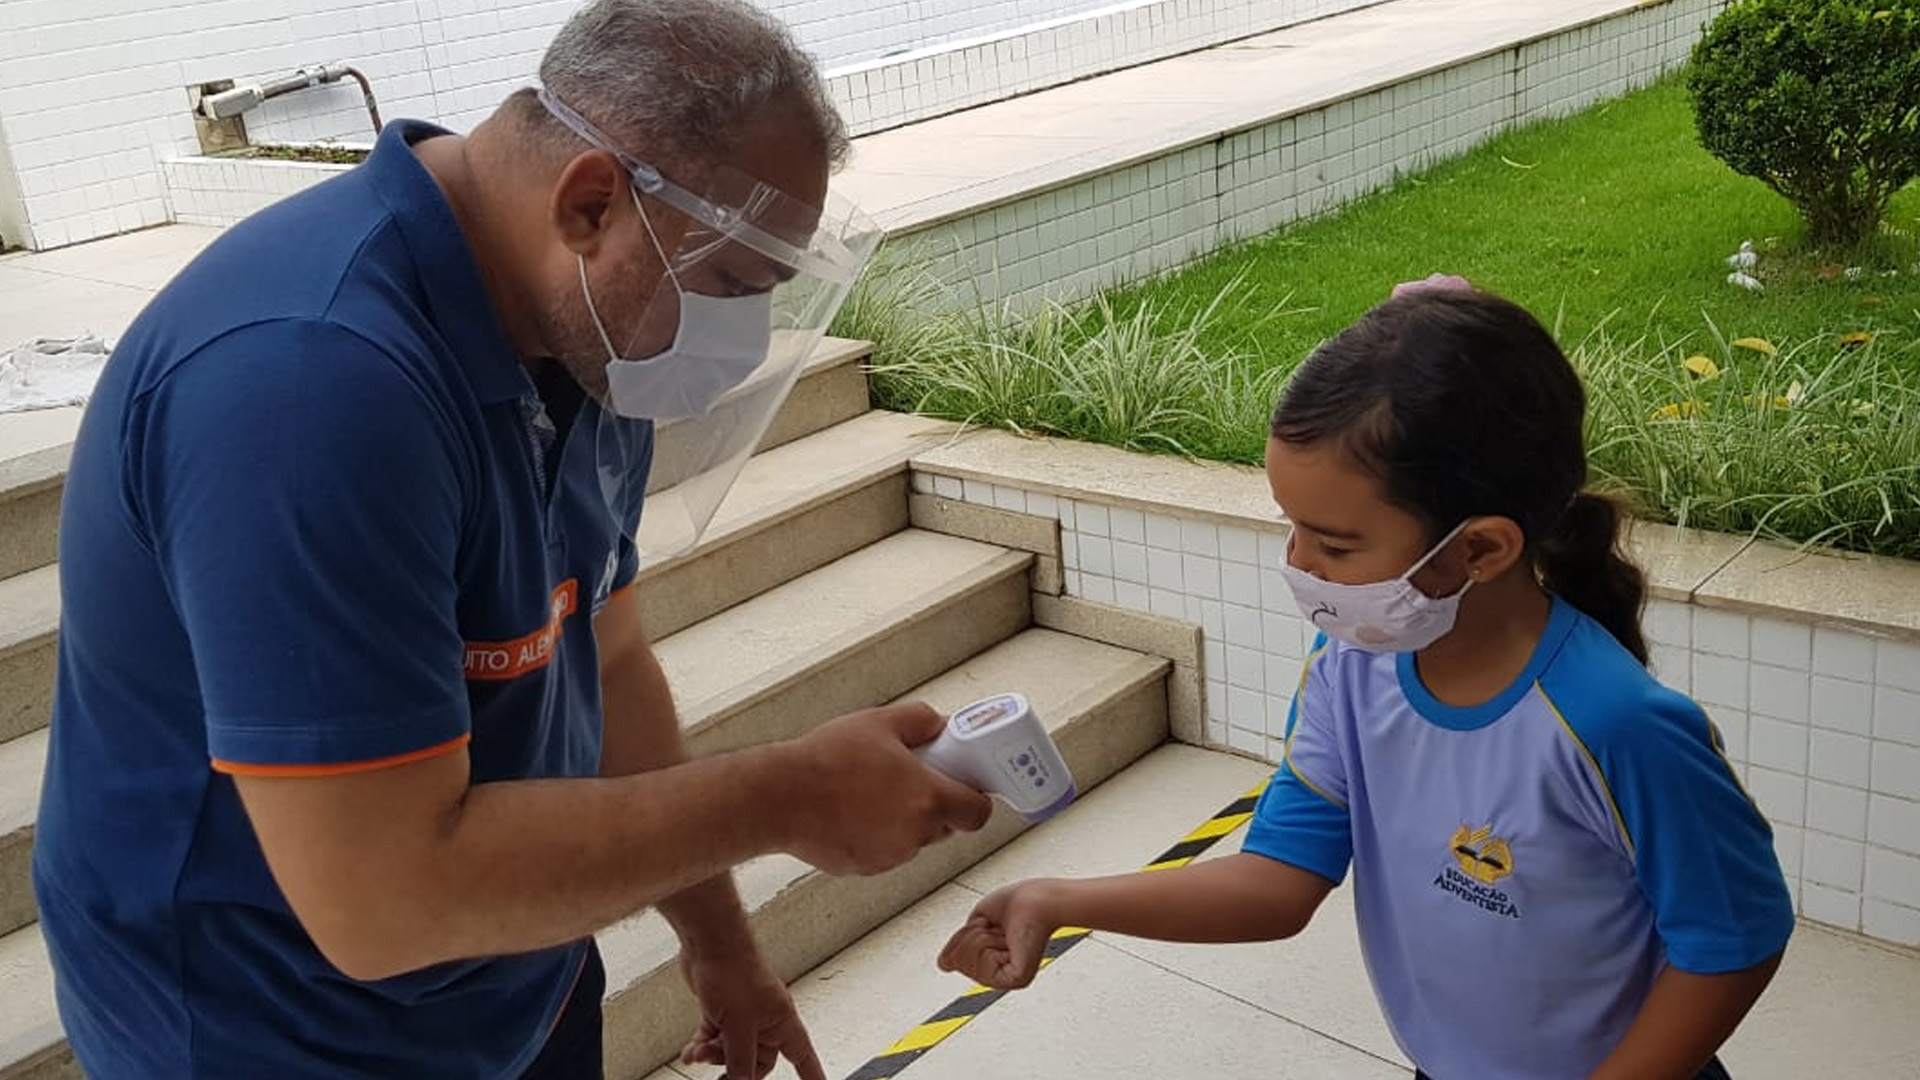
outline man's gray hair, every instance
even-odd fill
[[[850,150],[845,128],[811,56],[803,52],[789,30],[771,15],[743,0],[593,0],[575,12],[553,40],[540,65],[539,76],[546,88],[637,156],[668,169],[701,170],[736,150],[745,127],[771,105],[792,109],[797,122],[809,126],[833,167],[843,164]],[[522,94],[533,113],[545,114],[529,94]],[[542,127],[565,136],[557,122]]]

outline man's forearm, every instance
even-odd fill
[[[1663,971],[1621,1043],[1591,1076],[1589,1080],[1692,1080],[1711,1059],[1749,1011],[1776,972],[1781,958],[1777,955],[1751,968],[1724,974],[1696,975],[1668,967]]]
[[[638,774],[683,763],[687,756],[669,683],[650,647],[632,647],[644,638],[635,627],[622,655],[610,657],[601,674],[604,723],[601,774],[608,777]],[[687,948],[714,955],[753,946],[747,920],[730,872],[724,871],[661,900],[656,906]],[[627,617],[627,612],[615,611],[613,618]]]

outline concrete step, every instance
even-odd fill
[[[646,568],[640,577],[641,603],[647,631],[659,640],[909,526],[907,460],[950,434],[952,425],[897,413],[869,412],[750,458],[701,543],[689,553]]]
[[[872,350],[871,342],[826,337],[806,360],[794,387],[755,449],[760,454],[866,413],[870,406],[864,365]],[[685,433],[692,426],[678,421],[666,421],[657,425],[649,492],[661,490],[678,482],[687,465]]]
[[[861,411],[865,409],[862,343],[839,343],[833,353],[823,349],[788,403],[795,416],[790,439],[750,460],[701,544],[683,556],[647,569],[643,607],[650,633],[660,638],[908,526],[906,460],[952,430],[951,424],[892,413],[850,413],[856,381]],[[51,563],[68,446],[0,462],[0,484],[19,479],[13,489],[0,488],[0,543],[16,538],[28,553],[14,560],[36,566],[0,577],[0,742],[46,726],[50,707],[58,610],[58,575]],[[30,553],[38,543],[45,547],[45,561]],[[812,424],[837,417],[841,419],[815,431]],[[13,551],[0,545],[0,565]]]
[[[1008,687],[1025,691],[1048,724],[1084,792],[1166,739],[1165,661],[1045,630],[1032,629],[913,689],[908,696],[946,710]],[[785,978],[794,978],[1022,832],[1025,823],[1001,807],[985,830],[932,848],[904,868],[875,878],[830,878],[784,856],[755,860],[741,872],[741,887],[768,959]],[[609,972],[607,1034],[613,1078],[638,1076],[678,1050],[694,1020],[673,963],[675,946],[663,920],[649,912],[603,934]],[[0,1080],[79,1080],[80,1075],[63,1042],[55,1012],[51,970],[36,924],[0,938]]]
[[[947,433],[949,425],[900,414],[872,412],[755,457],[723,506],[707,539],[685,557],[650,568],[641,580],[643,617],[650,633],[660,639],[908,528],[907,460],[914,452]],[[26,871],[42,767],[53,664],[52,634],[58,597],[56,571],[50,567],[0,584],[0,626],[17,607],[33,616],[21,621],[44,628],[27,651],[37,665],[0,677],[0,717],[13,716],[13,741],[0,742],[0,778],[9,784],[0,794],[0,934],[31,920],[33,911]],[[0,671],[13,662],[10,651],[0,646]],[[21,603],[8,605],[6,598],[17,593]]]
[[[62,445],[0,460],[0,579],[52,564],[56,560],[60,503],[70,446]]]
[[[706,754],[800,734],[822,719],[883,702],[1013,636],[1031,622],[1030,554],[911,529],[892,536],[657,642],[656,652],[674,690],[692,751]]]
[[[43,729],[0,744],[0,934],[7,934],[36,919],[30,879],[30,859],[48,735]]]
[[[45,726],[50,708],[55,662],[55,637],[58,625],[59,583],[57,566],[46,565],[0,580],[0,741],[12,739]]]
[[[993,693],[1015,688],[1027,694],[1053,733],[1083,793],[1164,741],[1167,735],[1165,678],[1170,666],[1165,660],[1045,630],[1027,631],[903,695],[947,711]],[[796,978],[1026,830],[1018,816],[997,804],[994,819],[980,833],[948,840],[891,873],[866,879],[832,878],[786,856],[765,858],[744,866],[737,877],[757,935],[770,964],[784,979]],[[608,1076],[620,1080],[641,1076],[677,1053],[698,1017],[676,966],[677,943],[663,919],[649,911],[600,936],[609,971],[607,1014]],[[868,991],[884,997],[885,989],[869,986]]]

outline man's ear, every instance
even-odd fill
[[[563,243],[575,254],[593,255],[606,236],[618,197],[622,198],[629,181],[628,174],[611,153],[597,149],[580,153],[564,166],[554,184],[549,210],[550,220]]]
[[[1526,543],[1524,531],[1513,519],[1501,516],[1487,516],[1472,519],[1461,532],[1460,542],[1465,553],[1466,570],[1469,578],[1476,582],[1485,582],[1497,578],[1525,559]]]

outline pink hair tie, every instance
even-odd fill
[[[1422,280],[1402,283],[1394,287],[1390,297],[1396,298],[1405,293],[1426,292],[1473,292],[1474,288],[1465,277],[1435,273]]]

